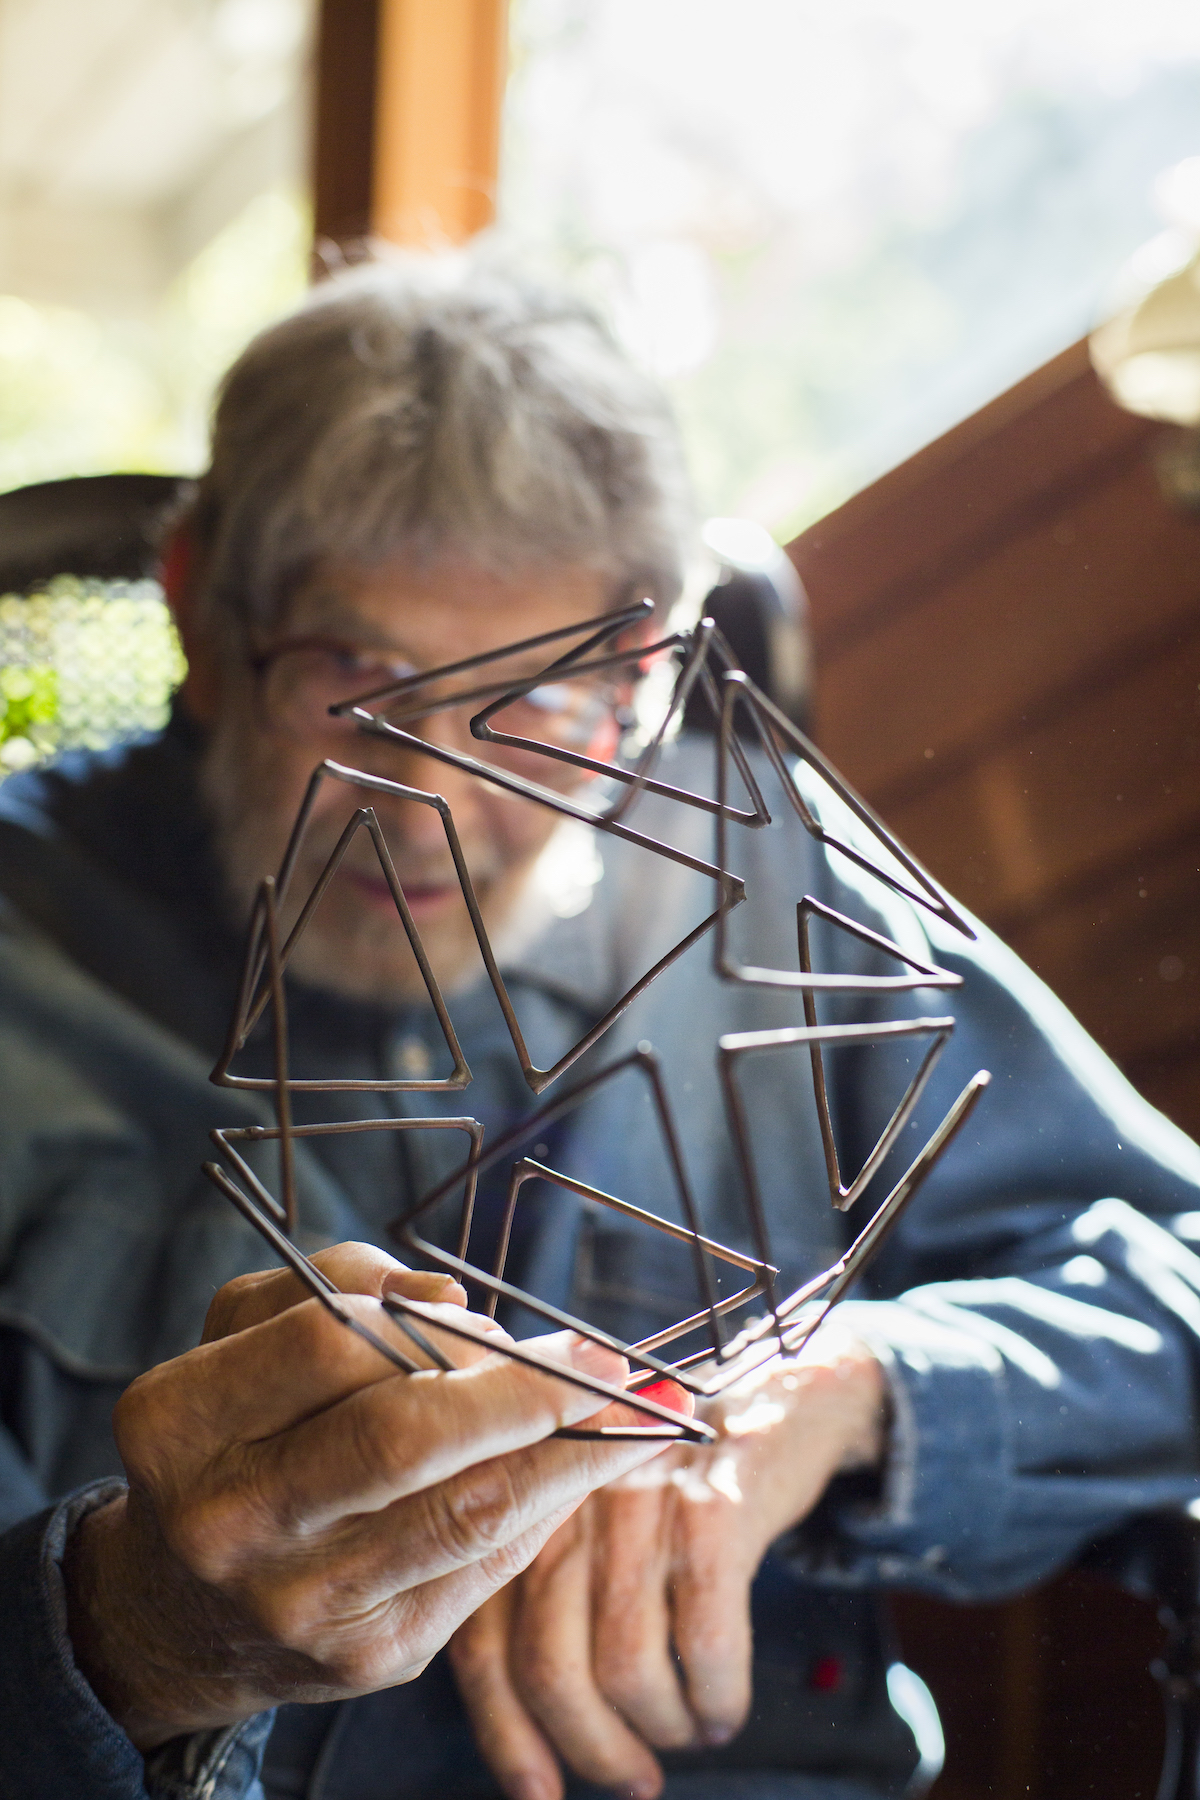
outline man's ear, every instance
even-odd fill
[[[187,522],[183,521],[173,528],[165,543],[160,566],[160,576],[166,600],[181,640],[187,663],[187,673],[180,692],[185,709],[197,723],[208,726],[216,715],[220,695],[219,658],[211,633],[203,628],[199,609],[195,543]]]

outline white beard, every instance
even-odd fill
[[[241,927],[247,922],[262,880],[280,867],[294,821],[295,801],[283,792],[268,740],[231,707],[213,729],[200,768],[200,792],[211,824],[230,917]],[[423,997],[426,990],[399,916],[366,903],[354,905],[337,883],[317,908],[289,960],[290,972],[306,983],[354,998],[398,1002]],[[283,906],[281,922],[285,936],[333,851],[355,804],[369,803],[370,795],[336,785],[348,797],[345,809],[316,812],[309,824]],[[441,984],[449,991],[474,981],[482,969],[463,903],[448,942],[445,924],[426,930],[426,948]],[[417,859],[380,818],[388,848],[401,882],[410,887],[457,883],[449,851],[432,867],[428,858]],[[512,885],[494,848],[488,845],[464,848],[481,903]],[[347,866],[374,877],[382,874],[370,837],[362,830],[348,850]]]

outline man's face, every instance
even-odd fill
[[[295,596],[284,625],[258,647],[258,674],[245,661],[222,665],[209,685],[217,692],[202,779],[227,883],[244,917],[262,876],[276,871],[313,769],[325,757],[424,791],[439,793],[448,801],[488,930],[495,933],[509,921],[559,815],[412,749],[328,718],[330,683],[343,682],[335,698],[349,697],[398,678],[594,617],[612,604],[605,580],[595,571],[571,566],[502,578],[460,561],[423,568],[397,560],[368,569],[331,563],[318,568]],[[289,928],[355,809],[373,804],[411,912],[439,982],[450,989],[471,979],[482,966],[438,811],[428,805],[327,780],[319,792],[283,914]],[[396,1001],[426,992],[369,835],[360,831],[299,942],[290,966],[297,976],[354,997]],[[430,742],[486,755],[466,722],[483,701],[432,715],[409,727]],[[532,673],[568,648],[569,642],[458,679],[461,686]],[[617,731],[609,708],[587,715],[578,748],[605,758],[614,752]],[[567,792],[579,778],[551,760],[516,753],[518,772]],[[516,730],[501,714],[494,727]]]

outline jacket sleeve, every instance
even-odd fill
[[[867,899],[889,935],[965,977],[960,990],[891,996],[880,1017],[953,1012],[957,1027],[886,1175],[895,1180],[973,1072],[987,1067],[994,1079],[967,1126],[921,1189],[861,1291],[842,1311],[886,1367],[891,1391],[890,1447],[877,1502],[831,1495],[819,1518],[790,1546],[810,1571],[857,1582],[901,1584],[961,1597],[997,1597],[1042,1578],[1131,1513],[1200,1496],[1196,1388],[1200,1309],[1200,1153],[1194,1144],[1142,1100],[1044,984],[981,925],[974,945],[902,903],[879,905],[879,884],[848,874],[845,859],[831,858],[841,882],[840,904],[863,917]],[[861,1161],[911,1073],[913,1062],[874,1048],[863,1053],[841,1082],[839,1130]],[[855,1231],[886,1190],[886,1181],[856,1205]]]
[[[274,1715],[267,1712],[237,1726],[176,1739],[146,1759],[103,1707],[73,1661],[60,1563],[69,1534],[85,1515],[123,1491],[121,1482],[97,1482],[58,1504],[29,1514],[0,1535],[0,1718],[0,1794],[22,1795],[22,1800],[263,1800],[258,1767]],[[21,1482],[21,1463],[12,1439],[5,1434],[0,1442],[0,1499],[6,1504],[18,1498],[21,1487],[35,1486],[27,1472]]]
[[[0,920],[0,1358],[0,1602],[0,1795],[42,1800],[262,1800],[257,1769],[272,1713],[227,1730],[183,1736],[144,1759],[76,1669],[69,1637],[60,1559],[70,1532],[86,1512],[122,1490],[119,1481],[82,1482],[120,1466],[107,1454],[97,1468],[98,1424],[131,1374],[194,1341],[211,1289],[237,1269],[205,1265],[205,1237],[173,1255],[191,1276],[182,1309],[144,1304],[148,1281],[168,1287],[172,1264],[155,1223],[160,1215],[188,1218],[187,1191],[174,1184],[165,1147],[175,1138],[190,1146],[190,1119],[181,1104],[172,1113],[170,1046],[154,1064],[149,1054],[160,1041],[37,938]],[[144,1123],[156,1107],[179,1128],[152,1138]],[[144,1097],[142,1116],[113,1099],[128,1090]]]

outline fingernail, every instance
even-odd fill
[[[557,1800],[557,1796],[548,1782],[536,1772],[514,1776],[511,1780],[511,1800]]]
[[[701,1734],[704,1742],[709,1745],[715,1747],[723,1745],[731,1741],[736,1734],[735,1728],[724,1724],[713,1723],[703,1726]]]
[[[633,1784],[624,1790],[627,1800],[656,1800],[662,1789],[662,1781],[657,1778],[649,1779]]]
[[[388,1274],[383,1285],[383,1296],[393,1295],[402,1299],[419,1297],[427,1304],[443,1303],[466,1304],[466,1294],[461,1285],[450,1275],[434,1271],[418,1271],[398,1270]]]

